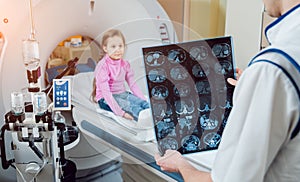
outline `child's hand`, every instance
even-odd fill
[[[236,68],[235,73],[236,71],[236,77],[237,79],[236,80],[232,78],[228,78],[227,81],[229,83],[234,86],[238,83],[237,82],[243,71],[242,69]]]
[[[130,114],[125,112],[123,116],[125,119],[132,120],[134,119]]]

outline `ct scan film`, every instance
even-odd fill
[[[168,149],[177,150],[183,154],[216,149],[220,142],[223,130],[232,107],[232,98],[234,87],[225,80],[230,77],[234,78],[234,68],[232,37],[228,36],[175,44],[160,46],[143,48],[143,54],[146,72],[147,84],[155,130],[156,138],[159,150],[162,154]]]

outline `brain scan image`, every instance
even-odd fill
[[[221,79],[219,79],[215,80],[215,88],[218,93],[226,93],[228,88],[226,81],[227,82],[224,78]]]
[[[215,129],[218,125],[218,123],[219,123],[217,119],[214,115],[210,114],[211,115],[205,114],[203,115],[199,118],[199,119],[201,127],[205,130],[211,130]]]
[[[214,132],[210,133],[209,133],[205,135],[203,140],[205,144],[209,146],[210,148],[214,148],[217,147],[220,142],[221,138],[222,137],[218,134]]]
[[[169,119],[168,119],[161,121],[157,122],[156,126],[157,130],[158,138],[165,138],[167,136],[176,136],[175,128],[175,124]]]
[[[216,73],[222,75],[226,75],[231,72],[232,72],[233,68],[232,69],[232,64],[228,61],[219,61],[219,62],[215,64],[214,69]]]
[[[191,91],[189,85],[188,85],[184,83],[180,83],[175,85],[173,90],[175,95],[179,97],[185,97],[189,95]]]
[[[194,135],[188,135],[184,137],[183,137],[181,141],[181,145],[183,149],[189,152],[194,151],[195,151],[199,150],[200,142],[200,141],[199,137],[198,137]]]
[[[166,74],[165,70],[161,68],[157,68],[157,69],[150,70],[148,74],[148,76],[149,80],[155,83],[160,83],[166,80]]]
[[[192,47],[189,52],[191,58],[196,61],[200,61],[205,60],[208,56],[208,51],[207,47],[203,46],[195,46],[197,47]]]
[[[165,60],[163,53],[158,51],[154,51],[156,52],[149,52],[145,57],[146,63],[150,66],[160,66],[160,65],[164,64]]]
[[[212,47],[212,51],[214,55],[218,58],[223,58],[227,57],[231,54],[231,50],[229,45],[226,43],[218,43],[220,44],[216,44]]]
[[[193,129],[194,129],[194,128],[196,124],[195,122],[192,122],[193,118],[193,116],[191,115],[189,116],[182,117],[177,119],[181,130],[183,130],[185,128],[189,131]]]
[[[169,90],[167,89],[168,88],[162,85],[158,85],[160,86],[156,86],[151,90],[151,94],[153,98],[158,100],[162,100],[166,99],[166,96],[167,98],[169,94]]]
[[[202,106],[197,109],[201,112],[207,112],[212,111],[216,109],[216,105],[215,104],[212,108],[211,105],[207,103],[204,103],[200,105]]]
[[[180,115],[185,114],[191,114],[193,113],[195,108],[193,100],[185,99],[187,100],[181,100],[175,101],[175,103],[176,113]]]
[[[230,101],[226,100],[224,105],[220,105],[219,107],[223,109],[231,109],[232,107],[232,105]]]
[[[189,120],[186,118],[178,118],[178,122],[181,130],[182,129],[185,127],[189,128],[190,129],[191,128],[191,124],[190,120]]]
[[[169,149],[173,150],[177,150],[178,148],[178,141],[177,143],[176,139],[172,138],[165,138],[159,141],[159,145],[160,145],[162,150],[164,150],[164,151]]]
[[[174,50],[170,50],[168,53],[168,60],[172,63],[181,63],[185,61],[186,59],[186,55],[183,49],[172,49]]]
[[[227,78],[234,78],[234,66],[232,40],[231,36],[220,37],[204,39],[165,45],[160,45],[143,48],[143,56],[146,75],[147,87],[150,100],[152,117],[154,121],[155,134],[160,152],[170,149],[177,150],[183,154],[216,149],[220,142],[222,134],[233,106],[232,101],[233,92],[235,88],[227,82]]]
[[[217,106],[216,105],[213,99],[213,102],[211,98],[212,97],[201,97],[200,100],[200,104],[198,108],[198,111],[203,112],[207,112],[215,110]]]
[[[172,68],[170,72],[171,78],[175,80],[186,80],[184,79],[188,78],[189,74],[185,68],[181,66],[177,66],[177,67]]]
[[[192,69],[192,74],[196,77],[200,78],[204,78],[208,76],[210,72],[208,64],[204,63],[202,65],[201,63],[201,67],[199,64],[194,65]]]
[[[161,102],[157,103],[159,102],[155,102],[153,103],[153,107],[152,109],[154,113],[155,116],[158,117],[162,118],[171,116],[172,114],[172,108],[171,110],[170,105],[165,102],[163,103]]]
[[[196,82],[195,87],[196,87],[196,91],[200,94],[210,94],[211,92],[211,90],[209,82],[206,80],[202,81],[200,81]]]

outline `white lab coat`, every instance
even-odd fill
[[[263,181],[268,182],[300,182],[300,132],[295,138],[291,139],[291,134],[299,120],[299,113],[300,109],[299,96],[293,84],[288,76],[277,66],[264,61],[255,63],[248,67],[243,73],[236,87],[233,98],[233,108],[229,116],[212,170],[212,178],[214,182],[259,182]],[[295,59],[300,65],[300,6],[297,6],[271,24],[267,29],[267,37],[272,46],[287,53]],[[280,65],[293,76],[298,87],[300,86],[300,75],[298,70],[284,57],[277,53],[266,53],[254,60],[269,60]]]

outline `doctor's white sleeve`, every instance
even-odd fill
[[[286,76],[282,74],[282,71],[267,63],[256,63],[244,71],[236,87],[233,98],[233,108],[227,122],[212,170],[212,178],[214,182],[258,182],[265,181],[266,172],[268,173],[277,154],[283,144],[289,140],[290,132],[290,119],[294,113],[298,111],[298,107],[295,103],[295,90]]]

